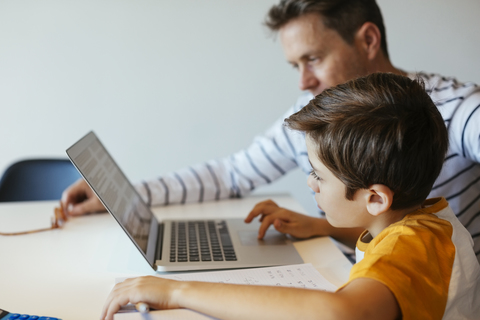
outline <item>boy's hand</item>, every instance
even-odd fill
[[[158,309],[168,309],[179,308],[178,304],[173,301],[172,294],[175,288],[182,284],[180,282],[161,278],[153,276],[145,276],[147,277],[131,278],[119,283],[113,288],[104,305],[100,319],[113,320],[114,314],[120,310],[120,307],[130,303],[135,304],[141,302],[148,304],[151,308]]]
[[[273,200],[266,200],[255,205],[255,206],[246,218],[244,222],[249,223],[256,217],[260,215],[260,220],[262,223],[259,229],[258,239],[262,239],[270,225],[273,225],[277,231],[288,234],[298,238],[308,238],[316,235],[320,235],[316,227],[321,219],[308,216],[288,210],[278,206]]]

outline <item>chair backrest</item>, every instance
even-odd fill
[[[68,159],[31,159],[19,161],[14,163],[6,169],[0,181],[0,202],[16,201],[59,200],[64,189],[81,177],[80,174]]]

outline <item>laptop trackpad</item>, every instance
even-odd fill
[[[240,241],[243,246],[248,246],[271,245],[286,245],[286,236],[283,234],[275,230],[267,230],[266,234],[262,240],[257,239],[258,231],[239,231],[238,233]]]

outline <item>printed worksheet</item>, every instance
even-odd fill
[[[278,286],[304,288],[321,290],[333,292],[338,288],[324,278],[311,264],[300,264],[296,265],[291,265],[275,267],[240,269],[223,271],[205,272],[186,273],[164,274],[155,275],[164,278],[182,281],[199,281],[221,283],[253,285],[261,285]],[[117,278],[116,282],[122,282],[126,278]]]
[[[221,271],[166,274],[158,274],[155,276],[182,281],[199,281],[221,283],[252,285],[262,285],[292,287],[312,289],[328,291],[335,291],[337,287],[324,278],[311,264],[300,264],[296,265],[291,265],[275,267],[244,269]],[[130,305],[123,308],[119,313],[115,314],[115,320],[154,320],[158,319],[167,320],[214,320],[216,319],[194,311],[185,309],[152,311],[148,314],[141,314],[135,311],[134,306]],[[124,281],[127,278],[117,278],[116,283]]]

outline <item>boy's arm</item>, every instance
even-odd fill
[[[270,225],[273,225],[277,231],[288,234],[298,238],[307,238],[317,236],[330,236],[336,240],[354,249],[360,233],[365,230],[361,228],[336,228],[330,225],[326,219],[313,217],[294,212],[278,206],[273,200],[267,200],[256,204],[244,221],[248,223],[252,221],[255,217],[259,216],[262,223],[259,229],[258,238],[262,239]]]
[[[186,308],[194,310],[222,319],[291,319],[295,318],[322,319],[398,319],[401,312],[394,296],[386,286],[375,280],[364,278],[354,280],[337,293],[333,293],[315,290],[280,287],[236,285],[200,282],[182,282],[153,277],[143,277],[129,280],[115,286],[108,298],[102,314],[101,319],[113,320],[113,315],[123,304],[145,302],[155,309]]]

